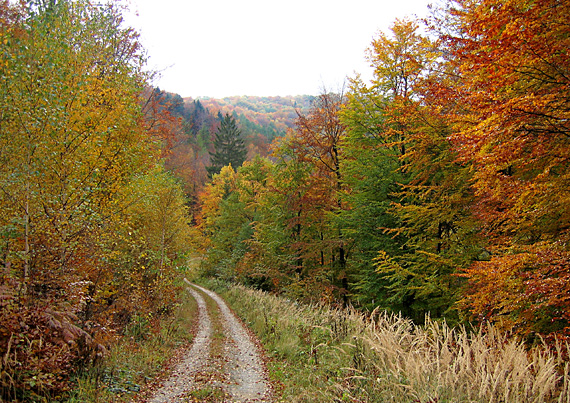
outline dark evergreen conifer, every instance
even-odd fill
[[[234,117],[227,114],[221,118],[220,126],[216,133],[214,141],[214,152],[210,152],[211,166],[206,168],[210,177],[220,172],[221,168],[229,164],[235,169],[241,166],[245,160],[247,155],[247,150],[241,136],[241,132],[237,125],[236,121]]]

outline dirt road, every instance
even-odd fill
[[[198,305],[198,331],[189,352],[178,364],[170,376],[148,401],[150,403],[180,402],[272,402],[272,391],[261,355],[253,337],[217,294],[185,280],[188,285],[188,291],[195,299]]]

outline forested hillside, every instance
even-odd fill
[[[244,96],[229,97],[221,99],[204,98],[199,100],[204,106],[213,111],[219,111],[226,113],[234,114],[239,118],[239,122],[245,130],[251,129],[253,130],[257,129],[270,140],[285,134],[286,130],[294,126],[297,115],[297,111],[307,111],[315,97],[313,96],[308,96],[284,96],[266,97]]]

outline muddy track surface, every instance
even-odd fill
[[[187,354],[178,364],[169,377],[147,402],[151,403],[176,402],[196,402],[200,401],[211,402],[272,402],[272,390],[261,354],[254,338],[217,294],[186,280],[188,291],[196,301],[198,306],[198,322],[197,333]],[[221,340],[211,341],[216,337],[220,338],[213,329],[216,323],[223,330]]]

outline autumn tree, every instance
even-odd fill
[[[247,206],[241,198],[238,189],[238,175],[231,164],[223,167],[219,174],[214,174],[211,182],[206,185],[200,196],[200,203],[201,207],[198,219],[199,227],[204,239],[205,259],[201,265],[206,275],[230,280],[234,280],[236,276],[236,266],[245,253],[247,248],[245,242],[250,238],[252,217],[248,212]]]
[[[439,53],[434,42],[420,35],[418,22],[409,20],[395,21],[391,29],[391,36],[382,33],[373,43],[368,56],[374,71],[374,78],[369,86],[357,78],[352,83],[348,106],[343,112],[343,122],[348,126],[348,135],[343,145],[346,158],[342,166],[351,190],[345,197],[350,207],[341,215],[349,232],[355,239],[356,288],[361,302],[400,311],[420,322],[428,311],[434,316],[451,316],[449,311],[458,297],[460,281],[454,275],[456,268],[471,260],[478,247],[465,247],[463,242],[474,226],[469,222],[469,171],[455,162],[456,158],[446,137],[450,130],[439,110],[433,107],[433,96],[429,83],[441,79],[437,63]]]
[[[3,136],[3,194],[21,218],[25,243],[39,247],[42,253],[37,256],[31,249],[24,259],[22,270],[24,281],[55,282],[55,277],[42,278],[43,267],[58,267],[65,271],[76,240],[91,234],[87,229],[103,217],[111,215],[121,206],[113,206],[113,197],[132,174],[132,165],[144,170],[154,153],[150,140],[142,140],[138,135],[139,124],[137,92],[142,81],[142,72],[136,63],[139,56],[132,32],[120,28],[120,19],[113,11],[98,13],[88,6],[76,7],[63,2],[47,6],[31,17],[25,38],[12,45],[19,56],[11,58],[8,68],[10,80],[3,82],[4,119],[3,128],[11,137]],[[33,47],[27,48],[27,41],[34,43]],[[40,246],[49,239],[50,246]],[[78,24],[83,18],[88,22]],[[93,32],[101,32],[94,38]]]
[[[379,303],[388,308],[403,312],[408,315],[412,314],[413,294],[404,287],[395,286],[389,274],[376,270],[374,260],[379,256],[394,259],[400,257],[406,240],[402,233],[388,234],[388,230],[397,228],[401,222],[388,211],[398,200],[397,193],[402,190],[401,186],[410,179],[404,167],[407,150],[415,123],[410,117],[413,112],[412,99],[412,87],[419,74],[420,64],[412,58],[422,55],[421,38],[415,34],[417,26],[410,21],[402,23],[395,23],[392,29],[393,38],[381,33],[373,43],[368,56],[374,70],[374,79],[369,86],[357,78],[351,82],[347,108],[343,112],[343,122],[348,126],[348,134],[344,143],[345,157],[343,164],[347,182],[353,191],[345,197],[351,207],[343,215],[349,233],[354,237],[357,248],[355,252],[355,264],[358,270],[356,287],[363,302]]]
[[[123,27],[120,12],[112,5],[102,7],[86,1],[58,1],[39,4],[31,2],[16,10],[3,1],[1,10],[0,43],[3,80],[0,84],[0,208],[0,257],[2,269],[0,280],[0,352],[4,358],[0,384],[0,399],[29,400],[41,395],[47,399],[65,391],[67,378],[76,365],[87,364],[102,350],[102,344],[108,342],[108,329],[121,330],[129,321],[134,312],[149,312],[173,303],[159,298],[158,303],[137,304],[146,299],[144,294],[129,293],[126,283],[139,289],[150,284],[149,277],[139,276],[136,283],[121,280],[121,266],[113,264],[133,258],[133,245],[143,245],[143,239],[131,237],[126,228],[144,228],[145,238],[157,240],[148,233],[156,231],[165,235],[163,243],[147,242],[147,248],[153,243],[159,257],[153,262],[163,269],[179,250],[180,244],[170,240],[176,226],[162,216],[148,214],[136,224],[134,207],[145,198],[133,183],[162,169],[158,163],[163,135],[148,128],[152,120],[143,111],[147,75],[143,72],[144,59],[134,31]],[[173,197],[165,214],[175,217],[185,214],[176,183],[166,180],[154,188],[165,206],[170,193]],[[25,335],[30,344],[14,343],[13,334]],[[157,202],[151,210],[159,211]]]
[[[123,190],[123,195],[131,201],[121,216],[121,220],[113,224],[113,236],[105,238],[103,245],[109,252],[101,266],[108,269],[102,275],[112,275],[112,280],[101,289],[101,293],[113,295],[115,302],[115,308],[128,312],[138,312],[169,311],[176,299],[174,283],[176,277],[174,268],[183,261],[185,252],[192,246],[194,234],[191,228],[186,195],[172,173],[166,172],[161,165],[157,165],[147,172],[137,177]],[[100,300],[93,298],[90,308],[93,314],[102,309]]]
[[[240,259],[235,264],[236,279],[244,284],[266,290],[281,290],[283,285],[288,283],[282,281],[284,272],[281,268],[280,257],[286,254],[288,244],[282,240],[288,236],[282,220],[274,213],[280,210],[281,198],[272,185],[277,167],[269,160],[260,156],[257,156],[246,162],[238,171],[237,186],[236,190],[243,207],[243,214],[247,221],[247,227],[241,231],[241,238],[243,242],[239,249]],[[266,226],[276,230],[276,232],[267,233]]]
[[[567,283],[570,191],[567,182],[570,150],[568,116],[569,73],[570,67],[567,52],[569,42],[567,18],[570,8],[569,3],[552,0],[508,2],[488,0],[480,2],[456,1],[447,3],[447,17],[438,33],[444,43],[448,62],[459,78],[450,82],[441,101],[448,104],[453,102],[454,133],[451,138],[462,161],[474,164],[474,188],[477,196],[476,213],[483,224],[484,234],[490,241],[489,260],[476,263],[465,273],[470,280],[470,293],[464,301],[475,317],[493,319],[526,335],[533,331],[548,332],[568,332],[570,316]]]
[[[343,93],[338,94],[325,92],[314,99],[312,106],[306,115],[299,110],[295,129],[290,132],[288,145],[291,149],[292,160],[306,165],[310,171],[311,179],[312,196],[315,200],[311,206],[301,204],[300,209],[313,210],[317,205],[326,214],[322,218],[321,230],[319,235],[320,241],[313,241],[315,247],[319,249],[320,259],[320,264],[328,268],[331,282],[337,289],[337,295],[343,295],[346,301],[348,289],[347,259],[349,242],[345,237],[339,224],[334,218],[343,208],[340,193],[343,188],[343,176],[340,165],[341,151],[340,145],[345,133],[345,128],[340,119],[340,112],[346,100]]]
[[[330,239],[331,233],[330,219],[327,214],[336,201],[335,192],[328,177],[319,176],[314,165],[297,152],[298,138],[296,133],[292,131],[281,140],[273,155],[277,158],[271,183],[272,192],[265,197],[264,204],[271,200],[272,206],[268,217],[275,222],[264,222],[260,228],[265,228],[267,238],[258,238],[262,243],[271,243],[271,239],[275,237],[275,231],[279,231],[283,234],[281,250],[275,257],[279,257],[280,282],[297,298],[309,300],[316,300],[326,295],[330,299],[336,294],[333,283],[334,275],[331,265],[333,256],[337,256]]]

